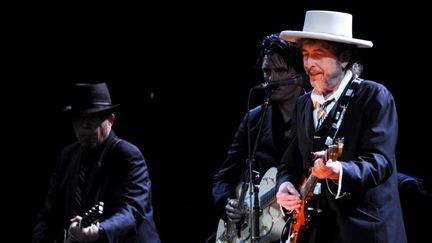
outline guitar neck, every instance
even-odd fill
[[[276,187],[271,188],[271,189],[261,196],[260,195],[260,200],[261,206],[262,208],[266,208],[268,206],[275,200],[276,196]]]
[[[324,163],[329,159],[336,161],[338,158],[342,153],[343,143],[344,139],[343,138],[339,138],[335,140],[337,144],[328,145],[328,149],[325,150],[322,160],[324,161]],[[310,174],[301,190],[301,196],[303,200],[307,200],[311,196],[318,179],[317,177]]]
[[[238,207],[239,209],[243,209],[246,196],[247,191],[248,189],[249,183],[245,182],[242,184],[240,196],[238,200]]]
[[[82,228],[84,228],[89,226],[93,223],[94,223],[100,219],[103,213],[104,202],[100,202],[96,204],[90,209],[86,212],[84,214],[81,221],[80,226]]]
[[[313,190],[318,180],[319,179],[315,176],[311,174],[310,174],[306,182],[301,190],[301,198],[304,200],[308,198]]]

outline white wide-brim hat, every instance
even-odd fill
[[[280,32],[280,38],[288,41],[295,42],[299,39],[305,38],[318,39],[355,45],[360,48],[370,48],[374,45],[371,41],[353,38],[352,37],[352,15],[347,13],[331,11],[312,10],[306,12],[304,25],[303,27],[303,31],[293,31],[289,30]]]

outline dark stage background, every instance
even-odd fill
[[[211,179],[222,161],[233,136],[245,112],[249,88],[262,81],[260,72],[255,69],[256,45],[263,36],[286,29],[302,30],[305,10],[315,9],[347,11],[354,15],[354,37],[374,41],[374,48],[362,50],[361,60],[365,67],[363,78],[382,82],[393,94],[398,106],[400,129],[398,151],[399,170],[430,181],[429,164],[431,156],[426,156],[431,120],[426,115],[430,92],[426,87],[429,80],[431,50],[428,43],[429,39],[422,37],[429,28],[428,17],[423,11],[426,7],[413,1],[387,9],[375,7],[376,1],[266,1],[240,6],[211,2],[189,5],[185,3],[142,6],[125,5],[73,6],[12,6],[3,37],[3,73],[7,75],[1,83],[2,100],[3,160],[0,181],[2,197],[0,211],[5,226],[1,229],[16,242],[28,242],[37,211],[42,205],[53,163],[60,148],[74,140],[70,122],[59,112],[66,101],[68,89],[72,83],[79,81],[98,80],[108,82],[114,102],[122,104],[114,128],[118,135],[138,145],[146,158],[153,183],[153,201],[156,223],[163,242],[204,242],[216,229],[218,220],[213,213],[211,194]],[[406,191],[402,199],[408,235],[411,243],[428,236],[426,226],[418,221],[430,219],[430,200]],[[263,97],[262,93],[254,93],[252,104],[259,105]]]

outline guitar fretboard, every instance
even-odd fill
[[[275,200],[276,192],[276,187],[274,187],[272,188],[260,197],[261,207],[264,208],[268,206]]]
[[[319,179],[315,176],[311,174],[308,178],[304,186],[301,191],[301,199],[306,199],[315,186],[318,180]]]

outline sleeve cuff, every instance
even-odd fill
[[[340,162],[338,161],[336,161],[337,165],[339,168],[339,174],[338,185],[337,192],[335,196],[335,199],[338,199],[346,195],[347,194],[343,194],[341,195],[342,180],[343,176],[343,168]]]

